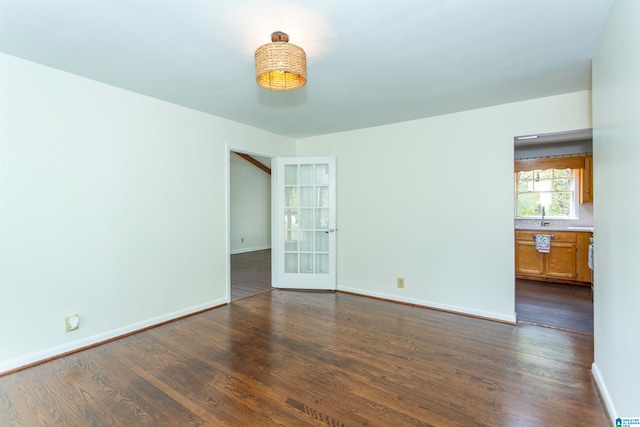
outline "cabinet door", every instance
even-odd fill
[[[586,156],[584,169],[581,169],[580,174],[580,203],[593,203],[593,157],[589,155],[590,156]]]
[[[583,282],[592,282],[592,272],[588,265],[588,250],[590,242],[589,239],[594,235],[591,233],[578,233],[576,252],[576,263],[577,275],[576,279]]]
[[[551,277],[569,279],[576,279],[576,243],[565,243],[559,242],[557,243],[552,243],[550,251],[546,256],[545,274],[547,277]]]
[[[516,240],[515,244],[516,273],[530,275],[544,275],[544,263],[543,254],[539,252],[535,249],[535,241],[524,241]]]

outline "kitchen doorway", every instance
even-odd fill
[[[593,230],[592,151],[592,129],[545,134],[526,135],[514,137],[514,182],[515,202],[514,211],[515,305],[518,324],[530,324],[567,330],[587,334],[593,334],[593,295],[590,270],[587,266],[588,240]],[[549,248],[538,247],[538,236],[551,243]]]

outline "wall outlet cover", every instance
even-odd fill
[[[79,317],[76,313],[75,315],[72,315],[65,317],[65,326],[66,332],[69,332],[75,330],[79,328]]]

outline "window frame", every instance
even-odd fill
[[[518,216],[518,194],[535,193],[552,193],[555,191],[542,191],[520,192],[518,190],[518,185],[519,181],[518,177],[519,173],[541,171],[553,169],[559,170],[564,169],[571,169],[571,173],[573,182],[571,194],[571,216],[561,216],[545,215],[545,219],[556,220],[577,220],[579,211],[579,198],[580,190],[579,185],[580,169],[570,168],[559,168],[554,166],[543,169],[527,170],[522,170],[514,172],[514,218],[522,220],[538,219],[541,218],[541,214],[533,216]],[[558,193],[563,193],[566,191],[558,191]]]

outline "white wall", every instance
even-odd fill
[[[638,272],[640,261],[640,200],[638,196],[640,183],[640,34],[640,1],[616,1],[613,5],[593,62],[594,180],[595,268],[594,324],[595,328],[595,360],[593,370],[613,417],[640,417],[640,303],[640,280]]]
[[[0,372],[12,368],[180,315],[227,301],[228,262],[227,195],[227,143],[288,156],[295,154],[295,142],[289,139],[12,57],[2,54],[1,151]],[[81,317],[80,329],[69,334],[64,331],[64,316],[76,313]]]
[[[337,164],[338,256],[338,288],[361,293],[448,309],[508,321],[514,321],[514,207],[513,185],[514,135],[591,128],[590,92],[586,91],[384,126],[298,140],[298,155],[335,155]],[[397,289],[397,276],[405,277],[405,289]]]
[[[271,248],[271,176],[234,153],[231,153],[230,186],[231,191],[230,198],[231,229],[230,233],[231,239],[230,243],[231,253],[238,253]]]

